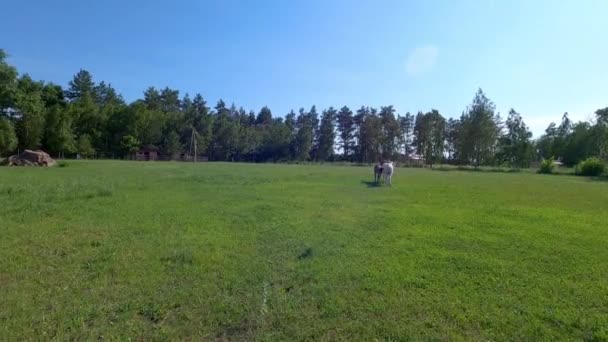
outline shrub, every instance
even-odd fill
[[[549,158],[542,161],[540,168],[538,172],[542,174],[552,174],[555,167],[554,159],[553,158]]]
[[[68,167],[69,165],[68,163],[64,161],[59,161],[57,165],[61,168]]]
[[[605,171],[606,167],[600,159],[595,157],[591,157],[581,162],[576,166],[575,170],[575,174],[585,176],[599,176]]]

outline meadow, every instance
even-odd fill
[[[608,182],[578,177],[533,174],[396,169],[392,188],[373,186],[371,168],[349,166],[95,161],[68,161],[64,168],[0,168],[0,335],[3,340],[127,340],[375,340],[608,340]]]

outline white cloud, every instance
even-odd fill
[[[406,70],[408,74],[413,75],[417,75],[425,73],[433,69],[436,63],[439,53],[439,48],[433,45],[427,45],[425,46],[419,47],[413,50],[408,57],[406,64]]]

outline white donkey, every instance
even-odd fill
[[[382,171],[384,179],[384,183],[389,185],[390,187],[392,184],[392,177],[394,169],[393,164],[392,162],[385,162],[382,166]]]

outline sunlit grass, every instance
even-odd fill
[[[527,172],[507,173],[397,169],[391,188],[371,186],[371,168],[287,165],[151,163],[70,161],[66,167],[46,169],[24,168],[0,168],[0,336],[7,340],[38,339],[132,339],[333,340],[402,340],[407,339],[498,340],[608,339],[608,210],[608,183],[569,176],[545,176]]]

